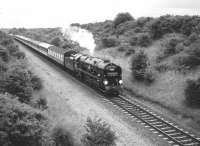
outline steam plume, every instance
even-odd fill
[[[82,29],[79,27],[74,26],[70,26],[67,28],[62,28],[62,32],[65,37],[74,41],[78,42],[80,45],[80,46],[85,48],[89,50],[90,54],[93,55],[95,47],[96,46],[95,43],[93,36],[94,35],[90,32],[84,29]]]

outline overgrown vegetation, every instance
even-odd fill
[[[43,146],[45,142],[47,145],[51,143],[47,143],[49,138],[46,134],[47,130],[47,123],[48,123],[47,119],[43,114],[26,104],[22,104],[11,95],[6,95],[0,94],[0,119],[1,123],[0,130],[1,130],[0,135],[0,145],[3,146],[28,146],[26,145],[33,146]]]
[[[187,85],[185,89],[185,93],[186,101],[187,104],[193,107],[200,107],[200,96],[199,98],[200,92],[200,78],[196,79],[198,80],[187,80]]]
[[[4,33],[0,31],[0,116],[0,146],[13,146],[11,145],[19,146],[26,146],[28,145],[33,146],[38,145],[36,146],[50,145],[49,141],[50,137],[47,135],[48,123],[47,117],[40,112],[39,108],[34,108],[33,104],[32,95],[33,91],[41,89],[41,85],[42,85],[41,81],[37,76],[32,74],[28,69],[26,63],[25,54],[22,52],[20,52],[18,46],[14,43],[13,39]],[[35,103],[39,106],[40,103]],[[44,101],[42,104],[44,105]]]
[[[148,84],[153,83],[155,79],[153,74],[149,68],[147,67],[149,67],[149,63],[147,55],[142,51],[141,51],[137,53],[133,56],[132,61],[131,67],[134,79],[138,81],[147,83]]]
[[[87,132],[84,136],[83,134],[82,142],[83,142],[85,146],[113,146],[117,145],[115,143],[116,138],[115,134],[111,129],[111,128],[108,124],[104,122],[100,119],[97,119],[97,118],[93,120],[90,118],[87,119],[86,127],[85,127]]]
[[[65,127],[56,126],[56,128],[55,126],[52,132],[52,137],[54,141],[56,146],[74,146],[74,141],[72,136],[71,133],[66,130]]]

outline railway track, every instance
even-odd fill
[[[137,119],[137,121],[143,125],[143,126],[148,128],[154,133],[165,140],[170,144],[174,146],[200,146],[200,138],[199,138],[193,134],[191,134],[183,129],[175,125],[175,124],[165,120],[161,117],[151,111],[145,107],[137,103],[132,103],[134,102],[130,101],[124,97],[122,96],[117,96],[119,97],[106,98],[106,100],[119,107],[122,109],[132,117]]]

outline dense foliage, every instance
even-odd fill
[[[52,137],[56,145],[57,146],[72,146],[74,145],[73,138],[71,134],[72,133],[69,133],[66,129],[65,131],[65,127],[56,126],[55,128],[54,126],[52,133]]]
[[[113,146],[117,145],[115,143],[116,137],[114,132],[113,132],[108,124],[104,122],[100,119],[96,119],[92,120],[93,119],[89,118],[87,120],[86,127],[87,134],[83,135],[82,142],[83,142],[85,146]]]
[[[149,61],[147,55],[142,51],[141,51],[137,53],[132,57],[132,59],[131,63],[132,61],[131,67],[133,76],[135,80],[147,83],[148,84],[153,83],[153,82],[155,79],[151,71],[151,70],[148,69],[149,65]]]
[[[198,80],[189,80],[187,81],[187,85],[185,89],[185,91],[186,103],[191,106],[196,107],[200,107],[200,97],[199,99],[200,91],[200,78],[196,79]]]
[[[50,144],[48,139],[51,138],[46,135],[48,124],[47,118],[38,110],[41,103],[34,103],[32,100],[32,94],[34,90],[39,90],[42,84],[40,79],[35,75],[28,70],[26,63],[25,54],[22,52],[20,52],[18,46],[14,43],[13,39],[4,33],[0,31],[0,116],[0,146],[28,146],[26,145],[34,146],[41,146]],[[33,100],[39,101],[39,99],[35,99]],[[36,109],[33,107],[38,107]]]
[[[48,138],[46,135],[47,129],[47,120],[45,116],[38,111],[27,105],[21,103],[15,99],[14,98],[13,100],[11,95],[6,95],[0,94],[0,124],[0,145],[3,146],[28,146],[26,145],[33,146],[43,146],[44,142],[47,144],[44,140]]]

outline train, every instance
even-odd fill
[[[14,38],[18,41],[27,46],[51,60],[57,63],[71,72],[71,73],[82,81],[85,82],[91,86],[102,92],[106,94],[119,95],[121,92],[123,82],[122,79],[122,71],[121,67],[113,63],[108,60],[100,59],[102,58],[95,57],[75,51],[74,49],[68,48],[70,49],[65,49],[43,42],[34,40],[30,38],[19,35],[13,35]]]

